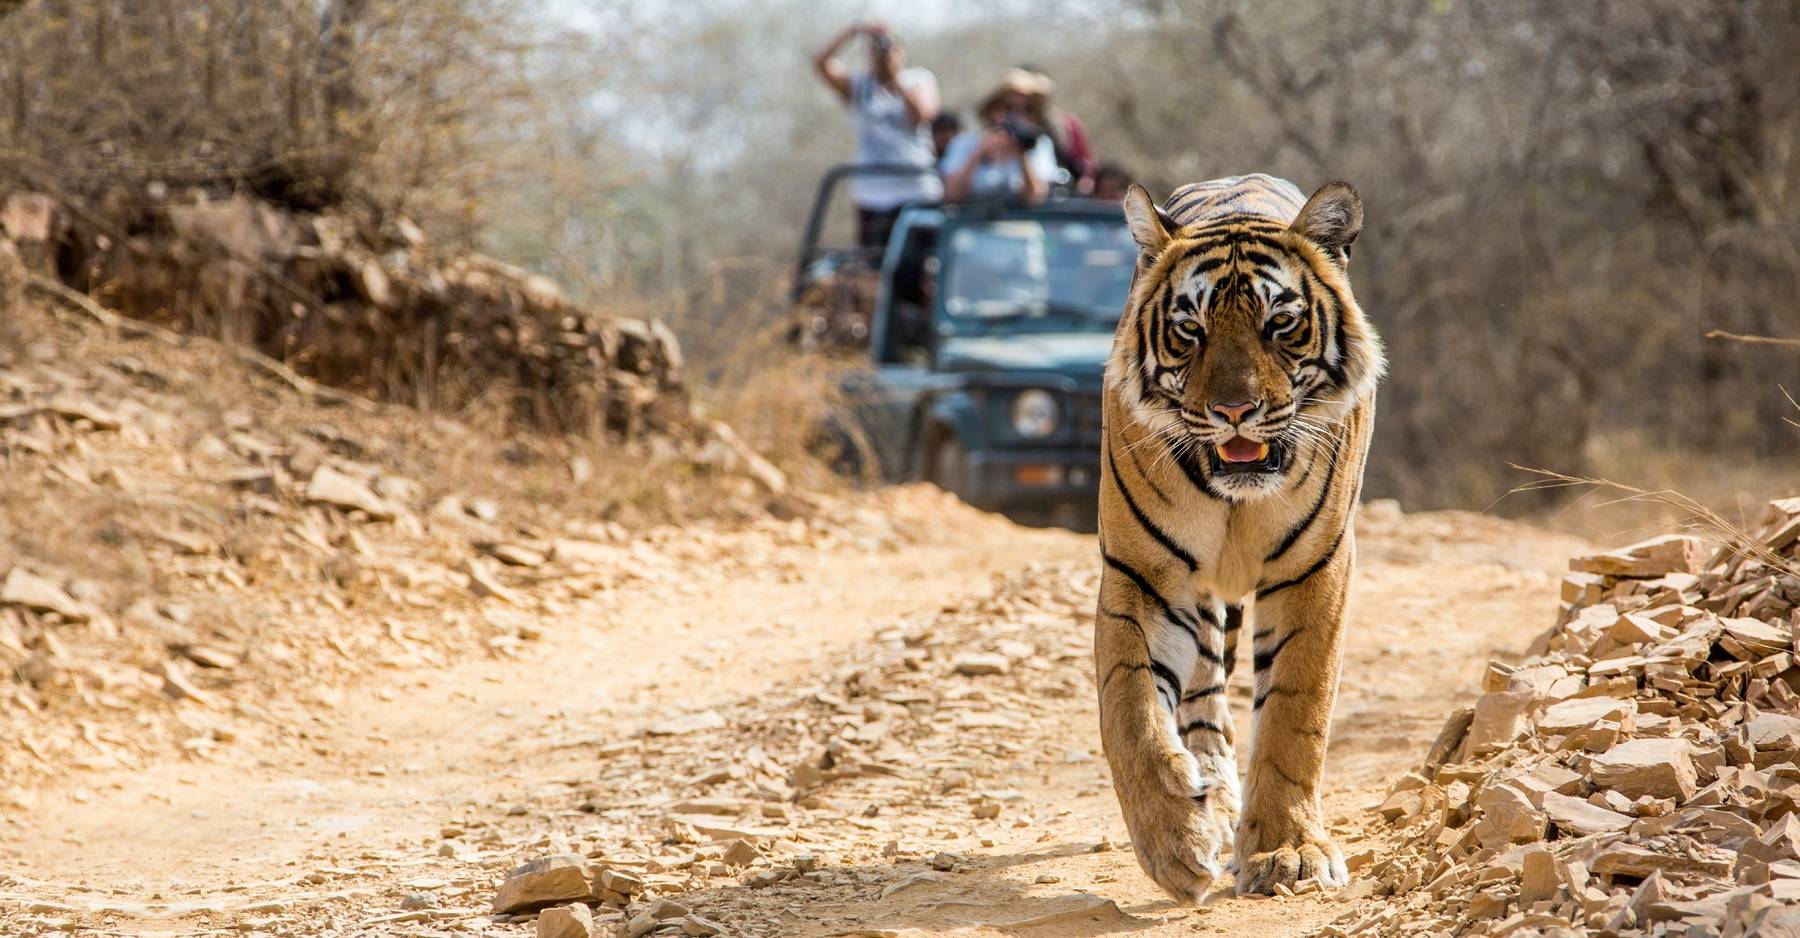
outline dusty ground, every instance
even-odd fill
[[[671,897],[730,934],[1297,934],[1342,914],[1363,892],[1175,908],[1135,868],[1097,746],[1089,649],[1097,550],[1091,537],[1018,527],[919,486],[854,498],[776,497],[747,480],[647,449],[596,453],[490,436],[468,423],[319,407],[202,349],[123,340],[63,318],[23,321],[30,343],[0,358],[0,935],[532,935],[535,923],[489,915],[495,887],[520,862],[567,851],[646,881],[644,898]],[[1362,517],[1359,579],[1325,797],[1347,854],[1372,849],[1371,807],[1420,756],[1450,708],[1473,697],[1490,653],[1522,648],[1553,616],[1557,578],[1579,541],[1474,514],[1402,515],[1378,504]],[[1000,673],[961,673],[959,656],[998,654]],[[623,913],[600,910],[601,934],[618,933]]]
[[[1359,892],[1276,900],[1223,899],[1198,911],[1171,906],[1134,867],[1097,749],[1087,651],[1095,568],[1092,540],[1063,532],[1021,529],[915,489],[890,493],[853,523],[767,523],[683,543],[648,541],[628,555],[637,577],[574,602],[507,654],[381,668],[316,699],[296,734],[251,734],[197,750],[172,749],[140,766],[79,772],[20,789],[0,820],[0,931],[10,934],[531,934],[531,922],[495,923],[486,915],[493,888],[517,862],[567,849],[646,874],[651,886],[737,934],[1140,933],[1295,934],[1340,914]],[[1367,813],[1390,779],[1415,762],[1450,706],[1471,696],[1489,651],[1523,646],[1554,608],[1554,575],[1579,544],[1517,525],[1465,514],[1400,515],[1365,512],[1357,599],[1327,782],[1327,805],[1348,854],[1361,850]],[[752,837],[764,856],[746,871],[721,865],[712,835]],[[962,677],[951,664],[965,650],[997,650],[1013,661],[1004,675]],[[789,867],[800,853],[816,857],[819,873],[753,890],[746,874]],[[832,765],[796,792],[794,769],[807,759]],[[998,817],[978,819],[974,806],[998,803]]]

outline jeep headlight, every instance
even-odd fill
[[[1059,408],[1055,397],[1047,391],[1036,389],[1022,391],[1013,401],[1011,416],[1013,428],[1021,437],[1034,440],[1048,437],[1057,427],[1059,416]]]

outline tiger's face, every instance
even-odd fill
[[[1157,208],[1143,189],[1134,187],[1125,200],[1126,215],[1141,249],[1140,265],[1108,373],[1134,418],[1166,443],[1172,456],[1217,496],[1241,502],[1278,493],[1303,462],[1329,446],[1343,416],[1372,391],[1383,367],[1380,345],[1350,293],[1347,271],[1349,247],[1362,225],[1360,199],[1348,185],[1333,182],[1315,193],[1290,226],[1264,215],[1231,215],[1184,229]]]

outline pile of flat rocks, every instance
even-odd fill
[[[1396,934],[1770,936],[1800,935],[1800,580],[1800,497],[1772,502],[1751,540],[1714,552],[1697,536],[1664,535],[1612,553],[1575,559],[1563,584],[1560,619],[1517,664],[1490,663],[1480,699],[1450,717],[1419,770],[1404,776],[1377,810],[1395,828],[1400,847],[1364,869],[1388,901],[1360,908],[1317,933],[1324,936]]]

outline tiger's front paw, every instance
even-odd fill
[[[1236,859],[1236,891],[1239,895],[1274,894],[1276,884],[1291,887],[1301,880],[1316,879],[1327,888],[1341,887],[1348,882],[1348,875],[1340,852],[1327,836],[1320,833],[1300,833],[1277,840],[1265,850],[1253,846],[1242,848]]]
[[[1161,784],[1150,782],[1120,788],[1121,802],[1139,864],[1158,885],[1181,903],[1199,904],[1204,901],[1214,881],[1220,876],[1219,852],[1229,840],[1237,805],[1235,785],[1225,786],[1197,776],[1185,754],[1170,759],[1184,763],[1182,775]]]
[[[1171,797],[1145,812],[1138,822],[1130,824],[1134,848],[1140,866],[1163,890],[1181,903],[1201,904],[1221,873],[1217,855],[1224,842],[1223,831],[1216,826],[1206,812],[1193,802]]]

